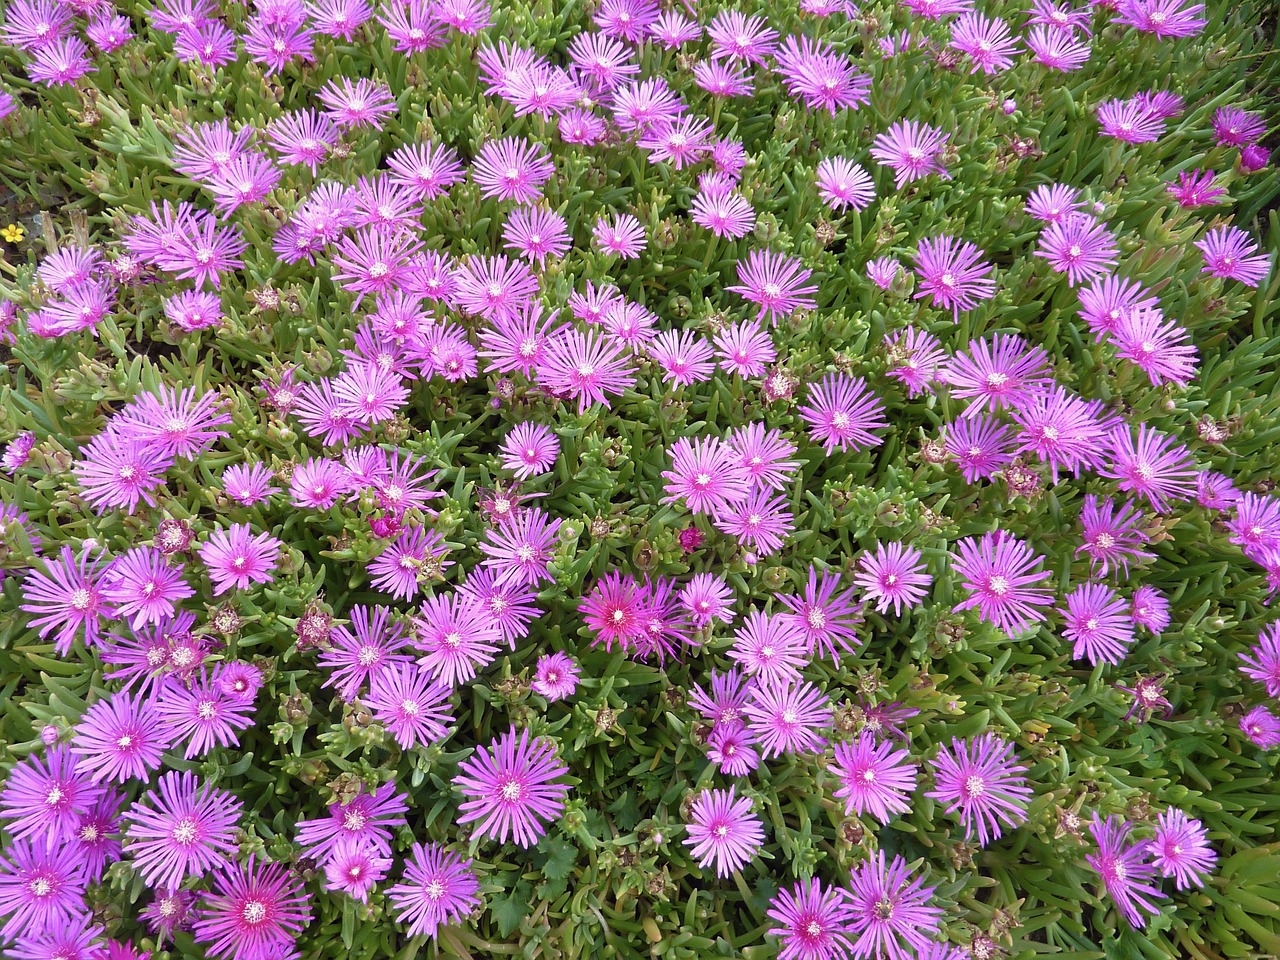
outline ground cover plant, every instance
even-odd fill
[[[1280,590],[1280,334],[1277,330],[1274,13],[1263,5],[1177,0],[718,3],[368,0],[10,0],[3,14],[0,456],[0,948],[15,958],[743,957],[749,960],[1262,957],[1280,952],[1279,619],[1269,605]]]

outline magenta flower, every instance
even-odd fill
[[[839,109],[854,109],[870,103],[871,77],[858,71],[853,61],[837,52],[831,45],[802,34],[787,36],[775,56],[778,70],[789,93],[798,98],[810,109],[824,109],[834,117]]]
[[[709,119],[689,114],[673,118],[664,118],[651,125],[636,141],[637,145],[648,152],[649,163],[668,162],[677,171],[698,163],[711,150],[714,127]],[[616,252],[605,241],[601,240],[601,244],[608,252]],[[623,257],[638,255],[638,248],[634,254],[622,253]],[[616,219],[621,220],[629,215],[622,215]]]
[[[969,56],[973,63],[969,73],[996,74],[1008,69],[1013,65],[1013,56],[1018,50],[1018,41],[1011,36],[1008,24],[1000,18],[992,18],[975,11],[965,11],[951,26],[951,40],[949,46]]]
[[[1080,40],[1073,31],[1065,31],[1042,25],[1031,26],[1024,40],[1027,47],[1033,54],[1035,62],[1047,68],[1061,72],[1073,72],[1082,68],[1090,58],[1092,49],[1088,42]]]
[[[944,235],[921,240],[914,261],[921,283],[914,299],[930,296],[933,307],[953,309],[953,319],[958,320],[959,311],[973,309],[980,301],[991,299],[998,289],[997,283],[989,277],[993,269],[991,264],[979,261],[981,251],[973,244]]]
[[[454,149],[430,142],[415,144],[406,144],[396,149],[387,160],[392,182],[409,189],[421,200],[433,200],[445,195],[450,187],[466,178]]]
[[[406,600],[416,596],[420,589],[418,576],[421,569],[430,560],[440,563],[438,559],[447,553],[447,548],[439,534],[434,531],[425,531],[420,527],[414,527],[404,531],[368,566],[372,585],[398,599]]]
[[[1269,273],[1270,259],[1267,254],[1255,255],[1260,246],[1244,231],[1234,226],[1221,225],[1210,230],[1194,245],[1202,251],[1204,264],[1202,271],[1216,277],[1236,280],[1250,287],[1258,287]]]
[[[680,601],[687,611],[697,627],[705,627],[715,619],[727,624],[733,621],[734,615],[731,608],[733,592],[722,579],[713,574],[693,574],[680,593]]]
[[[1118,357],[1131,361],[1147,374],[1153,386],[1159,386],[1167,382],[1185,388],[1197,373],[1197,348],[1191,343],[1188,331],[1174,320],[1166,320],[1158,310],[1140,310],[1131,312],[1123,318],[1114,333]]]
[[[594,227],[593,234],[600,249],[606,253],[618,256],[622,259],[631,259],[639,256],[647,244],[647,235],[644,227],[637,218],[629,214],[615,214],[612,218],[600,216]]]
[[[1256,643],[1249,652],[1239,654],[1239,658],[1244,664],[1240,671],[1253,680],[1264,684],[1269,696],[1280,699],[1280,621],[1263,628]]]
[[[104,598],[115,607],[117,617],[129,619],[134,631],[149,623],[158,623],[175,613],[175,603],[194,595],[195,591],[182,576],[183,565],[171,566],[164,555],[153,547],[135,547],[115,560],[107,572]]]
[[[531,204],[542,196],[542,188],[554,172],[554,164],[541,143],[530,143],[519,136],[486,143],[479,152],[471,171],[472,178],[481,189],[482,196]]]
[[[633,646],[643,637],[643,620],[646,614],[644,593],[634,579],[614,570],[594,583],[590,592],[578,605],[587,627],[595,634],[593,645],[603,642],[607,651],[611,651],[615,642],[625,650]]]
[[[774,324],[799,309],[817,309],[817,302],[812,295],[818,292],[818,286],[804,283],[812,276],[812,271],[803,267],[799,259],[768,251],[753,249],[738,267],[739,284],[728,286],[728,290],[739,294],[745,299],[759,305],[758,320],[768,315]]]
[[[965,410],[965,417],[974,417],[986,410],[1019,409],[1047,391],[1053,382],[1048,354],[1041,347],[1029,344],[1017,334],[996,334],[989,340],[972,340],[966,351],[957,354],[944,366],[944,379],[950,385],[953,396],[971,401]]]
[[[839,574],[828,569],[820,572],[811,564],[802,597],[783,594],[780,599],[789,612],[784,615],[800,632],[804,642],[803,649],[806,656],[818,652],[838,664],[842,656],[856,652],[861,642],[857,630],[862,621],[852,588],[840,589],[842,582]]]
[[[673,329],[657,335],[649,345],[649,354],[663,369],[664,381],[680,385],[688,385],[710,379],[714,368],[712,347],[704,338],[690,330]]]
[[[1212,119],[1212,125],[1216,142],[1221,146],[1246,147],[1255,143],[1266,133],[1267,125],[1266,120],[1258,115],[1246,111],[1238,107],[1229,105],[1217,108]]]
[[[1239,729],[1260,749],[1269,749],[1280,745],[1280,720],[1265,707],[1260,705],[1250,710],[1240,718]]]
[[[324,865],[327,889],[346,894],[362,902],[367,902],[369,894],[377,883],[383,880],[392,862],[390,858],[378,856],[375,851],[358,842],[343,840],[334,850]]]
[[[840,373],[828,373],[816,387],[811,388],[808,403],[797,410],[808,425],[813,439],[823,444],[825,453],[829,455],[836,450],[855,450],[873,448],[883,442],[872,431],[889,426],[883,401],[871,391],[865,380]]]
[[[1215,187],[1216,175],[1212,170],[1195,169],[1191,171],[1179,171],[1177,183],[1169,182],[1166,187],[1167,192],[1186,210],[1219,203],[1221,198],[1227,194],[1226,187]]]
[[[409,663],[395,662],[386,664],[373,674],[370,692],[362,698],[375,719],[382,724],[402,750],[410,750],[419,744],[430,745],[444,740],[454,719],[449,709],[451,688],[434,680],[428,672]]]
[[[753,205],[736,191],[723,186],[706,185],[697,193],[691,206],[691,219],[697,224],[709,230],[716,236],[736,239],[746,236],[755,228],[756,214]]]
[[[936,337],[915,327],[909,327],[904,330],[894,331],[885,337],[886,351],[893,366],[886,372],[886,376],[903,382],[908,397],[915,397],[934,390],[933,384],[939,380],[947,355]],[[899,266],[895,260],[893,270],[895,276]],[[894,282],[891,276],[889,283]]]
[[[1042,233],[1035,255],[1046,259],[1055,272],[1067,273],[1069,286],[1073,286],[1102,276],[1108,269],[1116,265],[1118,249],[1114,238],[1105,225],[1089,214],[1072,213],[1055,223],[1049,224]]]
[[[327,817],[297,821],[296,839],[307,855],[318,860],[325,860],[342,841],[353,841],[384,856],[390,856],[392,830],[406,823],[404,814],[408,807],[405,795],[397,791],[394,780],[381,785],[372,793],[361,792],[347,803],[336,802],[329,805]]]
[[[750,492],[746,500],[713,514],[713,522],[717,529],[734,538],[748,551],[759,559],[779,551],[794,528],[794,516],[788,508],[790,501],[788,497],[781,495],[773,495],[769,490],[755,489]]]
[[[793,618],[785,615],[771,615],[755,609],[749,611],[742,626],[735,631],[733,644],[728,653],[729,658],[737,662],[746,675],[766,683],[783,682],[800,679],[800,669],[808,664],[809,656],[803,631]]]
[[[780,926],[771,927],[767,932],[782,941],[777,960],[845,960],[852,950],[851,931],[852,912],[847,902],[845,890],[827,887],[816,877],[800,883],[790,890],[782,890],[772,899],[766,917]]]
[[[539,657],[535,671],[535,675],[531,683],[531,689],[551,702],[565,699],[575,693],[578,683],[580,670],[576,662],[564,652],[557,652]]]
[[[513,470],[519,480],[548,472],[554,465],[559,453],[559,440],[550,428],[533,422],[525,422],[516,425],[502,443],[502,464],[505,469]]]
[[[832,209],[839,210],[849,206],[857,212],[866,209],[875,198],[874,182],[866,170],[844,157],[839,156],[825,158],[818,163],[816,170],[816,183],[819,195]]]
[[[1164,132],[1166,124],[1164,118],[1151,109],[1151,105],[1140,96],[1129,99],[1113,99],[1100,104],[1096,110],[1102,135],[1112,137],[1126,143],[1135,144],[1155,142]]]
[[[422,605],[420,617],[414,621],[417,647],[424,654],[418,661],[433,679],[451,689],[475,678],[478,669],[488,665],[496,654],[501,637],[496,625],[481,606],[470,596],[455,592],[450,594],[432,596]]]
[[[1148,499],[1156,510],[1163,512],[1169,510],[1169,501],[1190,499],[1195,493],[1196,464],[1185,446],[1145,424],[1139,424],[1136,441],[1128,425],[1115,427],[1108,438],[1109,461],[1098,468],[1102,476],[1118,481],[1119,490],[1141,494]]]
[[[883,850],[853,868],[849,891],[845,894],[850,912],[849,933],[856,936],[852,948],[854,957],[875,957],[890,960],[916,960],[920,952],[928,949],[939,928],[944,911],[927,903],[936,887],[925,887],[920,877],[911,877],[906,860],[897,855],[887,864]]]
[[[230,497],[245,506],[251,506],[266,501],[273,495],[281,491],[270,482],[275,478],[272,472],[264,463],[250,463],[246,464],[234,464],[226,468],[223,474],[223,491]]]
[[[25,576],[21,609],[34,615],[28,625],[38,630],[42,640],[53,634],[55,653],[65,657],[70,651],[77,635],[83,627],[86,646],[99,643],[102,619],[114,617],[115,611],[108,597],[107,575],[110,565],[101,557],[90,561],[88,549],[82,551],[79,559],[69,546],[63,545],[58,560],[44,559],[42,568],[33,568]]]
[[[945,450],[958,464],[967,483],[975,483],[979,478],[992,479],[997,472],[1011,463],[1016,443],[1014,431],[1010,426],[987,414],[981,414],[975,417],[963,418],[945,426]]]
[[[136,441],[111,426],[97,436],[83,449],[83,459],[74,462],[73,471],[85,500],[98,509],[122,508],[131,514],[136,512],[140,501],[152,507],[156,505],[154,492],[164,485],[164,473],[174,462],[160,446]]]
[[[134,778],[146,781],[161,767],[162,752],[171,746],[170,737],[153,701],[144,697],[134,698],[127,692],[118,692],[93,704],[80,720],[71,743],[71,751],[82,759],[78,762],[89,774],[94,782],[107,781],[121,783]]]
[[[877,135],[870,152],[874,158],[895,171],[895,187],[900,190],[906,184],[922,178],[931,173],[936,173],[946,180],[952,179],[938,159],[948,138],[941,130],[916,121],[904,120],[894,124],[884,133]]]
[[[1039,186],[1028,196],[1025,209],[1028,215],[1047,224],[1056,223],[1073,213],[1080,211],[1084,205],[1080,190],[1060,183],[1053,183]]]
[[[1207,22],[1201,15],[1204,11],[1204,3],[1187,4],[1187,0],[1118,0],[1117,10],[1118,14],[1114,22],[1129,26],[1141,32],[1153,34],[1159,39],[1188,37],[1198,35],[1203,29]]]
[[[752,809],[751,798],[735,796],[735,787],[726,790],[713,789],[701,792],[692,804],[685,842],[699,867],[705,868],[714,862],[717,876],[725,877],[738,870],[755,857],[764,842],[762,822]]]
[[[752,422],[731,432],[728,441],[754,489],[785,490],[790,484],[800,462],[789,459],[798,449],[778,430],[768,428],[761,422]]]
[[[368,78],[360,78],[353,83],[349,78],[339,77],[329,81],[317,94],[318,98],[326,108],[329,116],[335,124],[344,129],[380,128],[384,117],[394,114],[398,108],[388,85]]]
[[[867,553],[859,560],[858,571],[854,576],[855,583],[865,591],[865,600],[874,601],[877,612],[886,613],[891,605],[895,615],[901,616],[903,606],[915,607],[923,600],[933,579],[927,571],[919,549],[897,542],[877,543],[874,553]]]
[[[878,741],[870,731],[864,730],[856,742],[836,745],[833,764],[827,768],[840,779],[840,785],[834,792],[835,798],[844,802],[846,816],[866,814],[885,824],[895,815],[910,812],[909,796],[916,789],[918,766],[912,762],[908,749],[894,749],[892,741]]]
[[[475,754],[461,764],[454,783],[467,799],[461,804],[460,824],[481,821],[472,833],[475,839],[491,838],[505,844],[509,834],[512,842],[523,848],[533,846],[545,832],[544,822],[560,817],[570,787],[554,781],[568,772],[568,767],[558,762],[552,744],[540,739],[530,739],[528,730],[521,730],[518,740],[513,726],[510,731],[486,746],[477,748]]]
[[[207,540],[196,548],[207,569],[215,596],[226,592],[232,588],[247,589],[251,583],[264,583],[272,581],[271,572],[276,568],[279,551],[284,545],[281,541],[265,532],[252,536],[252,526],[245,524],[233,524],[227,529],[219,529],[210,534]]]
[[[423,845],[415,842],[401,882],[389,888],[385,893],[396,910],[396,920],[408,924],[407,935],[436,937],[440,927],[462,919],[482,902],[478,894],[480,884],[472,868],[473,860],[464,859],[434,843]]]
[[[193,928],[195,939],[205,945],[211,956],[225,960],[275,960],[295,956],[295,938],[305,929],[311,918],[309,899],[301,883],[285,864],[265,862],[260,863],[251,855],[247,866],[233,865],[218,875],[213,892],[206,895]]]
[[[1143,518],[1132,502],[1125,502],[1118,510],[1114,501],[1089,494],[1085,499],[1081,514],[1084,541],[1075,554],[1085,553],[1091,558],[1093,572],[1103,575],[1108,574],[1112,566],[1128,577],[1130,560],[1154,559],[1154,555],[1141,548],[1150,540],[1143,530]]]
[[[494,572],[500,582],[536,587],[544,580],[553,578],[551,566],[557,534],[562,521],[558,518],[553,520],[542,510],[534,508],[523,511],[499,527],[488,530],[478,549],[486,556],[483,565]]]
[[[607,408],[609,404],[606,394],[620,395],[635,381],[635,373],[627,357],[624,345],[610,342],[592,330],[584,334],[573,328],[566,328],[550,339],[546,346],[545,361],[537,367],[537,380],[555,394],[578,400],[578,412],[583,413],[593,403],[599,403]]]
[[[84,857],[74,844],[49,844],[42,840],[14,839],[0,857],[0,917],[9,917],[0,932],[6,941],[31,933],[44,933],[66,928],[85,911],[84,895],[86,883]]]
[[[1157,636],[1170,624],[1170,608],[1168,600],[1154,588],[1146,585],[1136,588],[1132,599],[1131,615],[1135,624]]]
[[[768,365],[776,360],[776,350],[769,334],[762,330],[757,320],[748,320],[725,327],[714,338],[721,366],[727,373],[735,373],[743,377],[764,377]]]
[[[1099,874],[1106,890],[1130,925],[1139,929],[1146,925],[1146,914],[1153,916],[1159,914],[1160,909],[1156,901],[1165,895],[1150,881],[1156,876],[1157,870],[1150,860],[1152,841],[1144,840],[1129,844],[1129,837],[1132,825],[1118,817],[1109,814],[1104,822],[1095,811],[1090,831],[1098,847],[1098,853],[1086,855],[1086,860]]]
[[[218,411],[222,400],[216,393],[209,391],[198,397],[194,387],[180,389],[162,384],[155,393],[138,394],[119,415],[118,426],[122,435],[133,441],[158,448],[167,457],[195,459],[214,445],[218,439],[229,436],[227,431],[215,428],[231,423],[230,414]]]
[[[351,623],[337,626],[331,634],[329,645],[321,653],[317,665],[330,671],[322,685],[335,687],[344,700],[353,701],[373,676],[386,666],[395,663],[408,663],[411,659],[404,651],[409,641],[402,627],[390,619],[390,609],[380,606],[355,605],[350,612]]]
[[[1014,828],[1026,821],[1027,802],[1034,794],[1027,784],[1026,770],[1016,762],[1013,746],[993,733],[986,733],[967,741],[953,738],[950,747],[942,746],[932,764],[936,788],[925,795],[944,804],[948,813],[957,813],[969,840],[975,839],[983,847],[1002,836],[1005,827]]]
[[[62,843],[73,838],[81,819],[103,795],[103,788],[92,781],[87,771],[79,769],[76,757],[65,744],[52,746],[44,761],[36,754],[30,755],[10,771],[0,798],[0,816],[9,822],[6,828],[12,839],[19,840],[34,836],[44,840]]]
[[[187,679],[185,683],[167,679],[159,683],[157,705],[167,732],[176,744],[188,740],[184,756],[188,759],[204,756],[216,746],[232,747],[238,745],[240,731],[252,726],[253,697],[230,697],[222,688],[222,673],[225,668],[220,663],[212,677],[201,676],[199,680]]]
[[[128,825],[124,849],[147,884],[165,887],[178,887],[189,877],[201,877],[211,870],[230,868],[238,847],[235,836],[242,809],[242,803],[231,794],[198,782],[193,772],[168,772],[159,779],[158,790],[149,791],[125,813],[124,818]]]
[[[829,699],[822,691],[808,682],[798,681],[754,686],[744,712],[745,718],[760,743],[764,757],[774,757],[786,753],[817,752],[825,746],[827,740],[818,733],[832,723],[832,711]]]
[[[1207,831],[1200,821],[1187,817],[1185,813],[1175,808],[1168,808],[1158,816],[1156,831],[1151,843],[1154,865],[1164,877],[1175,878],[1177,888],[1183,890],[1203,886],[1206,877],[1214,868],[1219,858],[1208,843]]]
[[[732,446],[715,437],[703,437],[692,441],[682,436],[671,447],[672,469],[662,472],[662,478],[667,481],[662,503],[684,502],[690,512],[707,514],[724,513],[747,499],[750,488],[748,476],[741,466]]]
[[[564,219],[557,214],[544,208],[520,206],[512,212],[503,228],[504,246],[509,249],[544,268],[547,256],[561,257],[573,246]]]
[[[1039,608],[1052,604],[1052,592],[1036,585],[1051,576],[1051,572],[1035,569],[1042,562],[1027,544],[1001,530],[960,541],[952,558],[955,569],[970,597],[954,607],[957,612],[977,607],[981,619],[1012,635],[1024,632],[1036,623],[1045,620],[1045,615]]]
[[[1063,637],[1073,642],[1072,656],[1076,659],[1086,659],[1092,666],[1101,663],[1116,664],[1121,663],[1134,640],[1134,626],[1129,603],[1119,597],[1113,589],[1103,584],[1085,583],[1074,589],[1066,598],[1066,608],[1058,610],[1064,615]]]

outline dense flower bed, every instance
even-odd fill
[[[1,946],[19,960],[340,957],[994,958],[1256,957],[1280,951],[1280,789],[1272,779],[1280,733],[1280,628],[1267,606],[1280,587],[1276,179],[1268,147],[1280,70],[1267,13],[1246,2],[921,0],[693,6],[645,0],[490,4],[485,0],[163,0],[9,0],[3,19],[3,268],[0,516]]]

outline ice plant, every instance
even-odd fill
[[[1090,831],[1098,848],[1096,853],[1087,855],[1086,860],[1100,876],[1106,891],[1131,927],[1140,928],[1146,926],[1147,918],[1160,912],[1158,900],[1164,896],[1152,882],[1156,875],[1156,868],[1151,861],[1151,840],[1130,842],[1131,824],[1114,815],[1108,815],[1104,820],[1095,812]]]
[[[943,803],[949,812],[957,813],[968,839],[976,839],[980,846],[985,846],[1002,836],[1005,830],[1025,822],[1027,802],[1033,794],[1027,783],[1026,770],[1016,763],[1013,746],[991,732],[967,741],[953,738],[950,745],[941,747],[932,764],[936,787],[924,795]]]
[[[201,877],[211,870],[230,868],[237,848],[233,840],[242,811],[242,803],[229,793],[198,782],[193,772],[170,772],[159,778],[157,789],[150,791],[125,813],[126,829],[125,852],[147,883],[163,887],[178,887],[189,877]]]
[[[1169,808],[1158,816],[1155,834],[1150,843],[1154,864],[1164,876],[1174,878],[1178,889],[1182,890],[1203,886],[1207,876],[1215,867],[1218,857],[1209,844],[1206,830],[1201,822],[1191,818],[1177,808]]]
[[[874,553],[865,553],[859,561],[854,581],[864,592],[865,599],[875,601],[875,610],[886,614],[891,606],[895,615],[901,615],[904,606],[911,607],[918,605],[925,597],[932,578],[925,570],[921,550],[898,542],[877,543]]]
[[[751,798],[736,796],[734,786],[726,790],[710,790],[702,792],[693,802],[684,843],[689,847],[699,866],[704,868],[714,864],[717,876],[724,877],[744,866],[756,856],[765,839],[760,818],[753,811]]]
[[[912,960],[929,947],[939,928],[943,910],[928,904],[935,888],[926,886],[920,877],[913,876],[906,860],[898,855],[887,861],[883,851],[853,867],[849,890],[846,894],[850,914],[849,932],[853,939],[852,951],[854,957],[883,957],[889,960]]]
[[[502,844],[508,840],[521,847],[530,847],[546,832],[545,822],[560,817],[570,787],[556,781],[569,770],[558,761],[553,747],[544,740],[530,738],[528,730],[521,730],[518,739],[514,727],[488,745],[478,748],[473,756],[461,764],[454,782],[465,798],[460,807],[459,824],[479,822],[471,833],[476,839],[491,838]]]
[[[978,538],[968,538],[959,542],[952,562],[970,596],[955,606],[956,611],[977,608],[982,618],[1010,634],[1020,634],[1046,617],[1039,608],[1050,605],[1053,597],[1040,583],[1051,576],[1050,571],[1035,569],[1041,562],[1029,545],[1001,530]]]
[[[800,309],[816,309],[817,302],[813,295],[819,291],[816,285],[805,283],[812,277],[812,271],[804,267],[798,259],[774,252],[752,249],[738,268],[739,283],[726,288],[759,306],[758,319],[762,320],[767,316],[776,325],[778,321]]]
[[[948,139],[948,135],[930,125],[913,120],[903,120],[894,124],[884,133],[877,135],[870,150],[871,156],[895,171],[895,187],[900,190],[906,185],[931,173],[937,173],[943,180],[950,180],[950,175],[938,159]]]
[[[284,864],[260,861],[252,855],[246,864],[233,864],[216,876],[212,892],[206,895],[193,927],[193,935],[215,957],[227,960],[268,960],[295,954],[295,940],[311,919],[311,909],[308,897],[300,882]]]
[[[386,890],[386,895],[395,909],[397,919],[408,925],[408,936],[437,936],[441,926],[460,920],[481,902],[479,895],[480,883],[472,868],[473,860],[464,859],[434,843],[423,844],[415,843],[406,864],[402,881]]]
[[[852,949],[851,930],[852,911],[846,900],[845,891],[827,886],[816,877],[787,890],[782,890],[772,899],[766,917],[777,925],[768,930],[769,934],[779,939],[781,946],[778,956],[779,960],[840,960],[849,956]]]
[[[865,730],[857,740],[847,744],[836,744],[833,764],[827,768],[839,778],[840,785],[833,794],[837,800],[843,800],[846,816],[867,815],[886,824],[894,815],[906,813],[911,809],[909,798],[917,783],[917,765],[911,761],[907,749],[898,749],[888,740],[878,742],[872,733]]]
[[[810,391],[808,403],[799,409],[800,414],[809,426],[811,437],[824,446],[824,451],[829,454],[836,450],[858,450],[876,446],[882,441],[872,432],[890,425],[884,415],[885,407],[883,402],[869,387],[865,380],[834,373],[825,376],[821,382]]]
[[[992,266],[979,260],[981,251],[971,243],[944,235],[922,239],[914,259],[920,282],[915,298],[931,297],[932,306],[951,309],[956,320],[960,311],[972,309],[982,300],[990,299],[996,294],[997,284],[990,277]]]

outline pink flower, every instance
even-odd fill
[[[311,918],[309,898],[300,881],[285,864],[260,862],[252,854],[247,865],[233,864],[217,877],[213,892],[206,894],[193,929],[194,939],[205,945],[210,955],[221,960],[270,960],[294,955],[296,937],[305,929]]]
[[[735,787],[726,791],[715,789],[701,792],[691,806],[687,835],[684,842],[699,866],[704,868],[714,863],[717,876],[725,877],[744,866],[754,858],[764,843],[764,835],[761,818],[753,812],[751,798],[735,796]]]
[[[475,840],[490,838],[504,844],[510,836],[512,842],[522,848],[532,847],[545,832],[545,821],[560,817],[570,787],[554,781],[568,772],[568,767],[558,762],[554,749],[548,741],[530,738],[528,729],[520,731],[519,738],[514,727],[487,746],[482,746],[460,766],[454,782],[466,798],[460,806],[459,824],[481,821],[472,833]]]
[[[910,812],[909,796],[916,788],[918,766],[911,761],[908,749],[895,749],[891,741],[878,742],[872,733],[864,730],[856,742],[836,745],[833,764],[827,768],[839,777],[841,784],[834,793],[835,798],[844,802],[846,816],[869,815],[881,823],[886,823],[895,815]]]
[[[750,487],[748,476],[740,465],[732,447],[715,437],[705,437],[691,441],[681,436],[671,448],[672,469],[662,473],[662,477],[667,481],[663,503],[683,502],[691,512],[708,514],[727,511],[731,506],[747,499]]]
[[[1107,268],[1116,266],[1118,249],[1114,238],[1103,223],[1085,213],[1073,213],[1059,221],[1048,225],[1041,235],[1035,256],[1046,258],[1056,272],[1067,273],[1070,287],[1094,279],[1104,274]]]
[[[284,545],[281,541],[265,532],[252,536],[252,528],[248,523],[233,524],[227,529],[219,529],[210,534],[207,540],[196,548],[205,566],[217,596],[233,588],[247,589],[251,583],[267,583],[272,579],[271,572],[275,569],[279,551]]]
[[[472,168],[472,177],[481,190],[482,196],[528,204],[533,203],[542,195],[542,188],[554,171],[554,164],[542,144],[529,142],[519,136],[486,143],[481,149]]]
[[[901,615],[903,606],[916,607],[925,597],[933,578],[927,573],[920,550],[897,542],[877,543],[874,553],[867,553],[860,559],[854,580],[865,592],[865,599],[874,601],[878,612],[886,614],[891,605],[895,615]]]
[[[865,380],[838,373],[828,373],[816,387],[811,388],[809,401],[797,411],[809,426],[810,434],[815,441],[822,443],[828,455],[837,450],[857,450],[877,447],[883,440],[872,432],[889,426],[883,401],[871,391]]]
[[[948,138],[941,130],[913,120],[903,120],[894,124],[884,133],[877,135],[870,152],[872,156],[895,171],[895,187],[900,190],[908,183],[924,177],[931,173],[936,173],[946,180],[952,179],[938,159]]]
[[[646,230],[635,216],[628,214],[615,214],[612,218],[602,217],[598,219],[594,228],[594,236],[599,247],[606,253],[618,256],[622,259],[630,259],[638,257],[647,244]]]
[[[1064,617],[1063,638],[1073,642],[1073,659],[1085,659],[1092,665],[1103,663],[1115,665],[1121,663],[1134,641],[1134,626],[1129,603],[1119,597],[1113,589],[1103,584],[1085,583],[1075,588],[1066,598],[1066,608],[1058,610]]]
[[[1013,746],[993,733],[986,733],[967,741],[953,738],[950,747],[943,745],[932,763],[936,787],[925,795],[946,805],[947,812],[958,812],[960,821],[965,828],[967,839],[976,839],[983,848],[1001,836],[1006,827],[1013,828],[1027,820],[1027,801],[1034,795],[1027,783],[1026,770],[1016,762]]]
[[[934,307],[952,308],[954,320],[960,311],[972,309],[981,301],[991,299],[998,289],[997,283],[989,277],[994,267],[980,260],[981,251],[973,244],[944,235],[939,237],[922,239],[914,259],[917,273],[921,281],[915,299],[929,296]]]
[[[817,286],[804,283],[812,276],[812,271],[803,267],[799,260],[769,251],[752,249],[738,269],[739,284],[728,286],[728,290],[739,294],[745,299],[759,305],[758,318],[770,317],[775,325],[779,319],[788,316],[799,309],[816,309],[817,303],[813,296],[818,290]]]
[[[1034,569],[1042,562],[1025,543],[1001,530],[960,541],[952,561],[965,589],[970,592],[969,598],[956,605],[955,610],[961,611],[977,607],[981,618],[1010,634],[1019,634],[1046,618],[1039,608],[1052,604],[1052,592],[1037,585],[1052,575],[1049,571]]]

